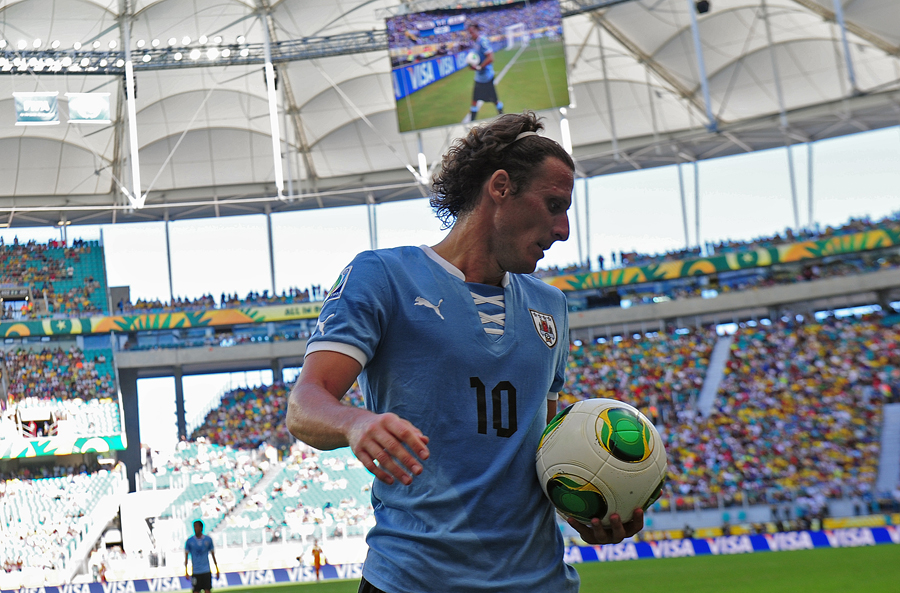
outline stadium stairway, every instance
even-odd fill
[[[883,421],[881,435],[881,447],[879,461],[879,469],[876,484],[876,491],[880,493],[891,492],[900,485],[900,403],[886,404],[883,408]]]
[[[250,491],[230,512],[226,514],[210,534],[216,540],[217,534],[227,529],[227,517],[230,515],[240,515],[247,507],[251,505],[256,494],[269,492],[274,481],[278,477],[285,466],[284,462],[270,464],[263,476]]]
[[[730,357],[733,335],[725,335],[718,339],[711,355],[709,364],[697,402],[696,409],[704,417],[708,417],[712,410],[719,387],[724,377],[725,366]]]

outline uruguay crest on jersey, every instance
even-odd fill
[[[553,315],[529,309],[535,329],[540,337],[549,348],[553,348],[556,344],[558,340],[558,333],[556,324]]]

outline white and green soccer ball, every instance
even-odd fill
[[[466,62],[469,66],[476,67],[481,63],[481,59],[477,51],[469,51],[466,56]]]
[[[631,520],[634,508],[647,509],[660,497],[666,476],[667,462],[663,441],[653,424],[633,406],[611,399],[590,399],[577,402],[560,412],[544,430],[536,456],[537,475],[544,492],[562,514],[585,523],[597,516],[606,527],[612,514],[618,513],[624,523]]]

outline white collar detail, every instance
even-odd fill
[[[428,257],[434,261],[450,274],[465,282],[467,281],[464,273],[439,255],[430,247],[425,245],[420,245],[419,247]],[[504,288],[510,283],[510,276],[509,272],[505,272],[501,281],[501,287]]]

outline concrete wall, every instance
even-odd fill
[[[237,345],[228,347],[177,348],[153,350],[121,351],[116,353],[116,364],[119,369],[133,369],[137,371],[140,378],[160,376],[171,376],[174,368],[181,367],[183,375],[265,369],[271,369],[274,361],[279,360],[281,367],[301,366],[306,344],[305,340],[294,341],[262,342]]]

